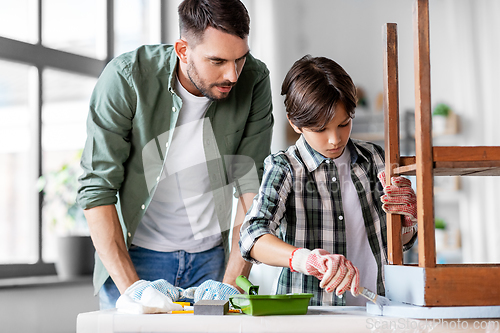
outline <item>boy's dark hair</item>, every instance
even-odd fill
[[[201,40],[206,29],[211,27],[239,37],[243,39],[249,35],[250,18],[246,8],[240,0],[184,0],[178,7],[180,29],[180,33],[182,37],[190,38],[195,43]]]
[[[285,95],[285,106],[288,117],[292,123],[300,129],[303,128],[322,129],[334,118],[336,106],[340,102],[343,104],[348,115],[353,119],[357,101],[356,96],[356,89],[352,80],[342,67],[332,60],[324,57],[313,57],[307,55],[296,61],[287,74],[282,84],[281,95]]]

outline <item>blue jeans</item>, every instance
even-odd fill
[[[186,288],[200,285],[204,281],[211,279],[221,282],[224,274],[224,250],[222,245],[206,251],[198,253],[188,253],[184,251],[166,252],[159,252],[132,245],[129,250],[130,257],[140,278],[141,279],[151,281],[159,279],[164,279],[176,287]],[[100,310],[114,308],[117,300],[120,294],[112,279],[109,277],[99,291]]]

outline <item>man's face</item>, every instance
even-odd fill
[[[333,118],[323,129],[319,130],[307,128],[298,129],[297,127],[291,124],[295,131],[302,134],[309,145],[315,150],[324,156],[324,157],[334,159],[340,157],[344,151],[351,133],[352,125],[352,120],[347,113],[343,104],[344,103],[339,102],[336,107],[335,114]]]
[[[191,92],[199,96],[203,95],[212,100],[221,100],[226,98],[232,88],[236,83],[243,68],[249,49],[247,38],[243,39],[210,27],[206,29],[202,40],[193,47],[188,46],[189,51],[187,59],[187,75],[195,89]]]

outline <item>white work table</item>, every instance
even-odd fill
[[[243,314],[230,314],[223,316],[205,316],[189,314],[170,314],[134,315],[117,313],[115,309],[84,313],[78,315],[77,322],[77,333],[121,333],[144,332],[216,332],[220,333],[229,332],[270,332],[274,333],[281,332],[318,332],[419,332],[500,332],[500,319],[448,319],[444,320],[436,319],[432,320],[376,316],[368,314],[365,307],[320,307],[310,306],[307,315],[275,316],[251,316]]]

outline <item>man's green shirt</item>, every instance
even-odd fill
[[[87,127],[87,138],[81,162],[83,170],[77,201],[84,210],[99,206],[116,204],[126,243],[130,247],[135,232],[155,192],[182,105],[182,101],[174,90],[176,77],[177,57],[172,46],[167,45],[141,46],[136,50],[117,57],[106,66],[97,83],[91,98]],[[263,170],[263,161],[270,153],[273,119],[269,72],[264,64],[249,54],[237,83],[232,89],[227,99],[211,103],[205,115],[203,130],[203,143],[216,210],[220,225],[227,260],[233,188],[237,197],[244,193],[257,193]],[[94,275],[94,285],[96,294],[109,275],[97,255]]]

